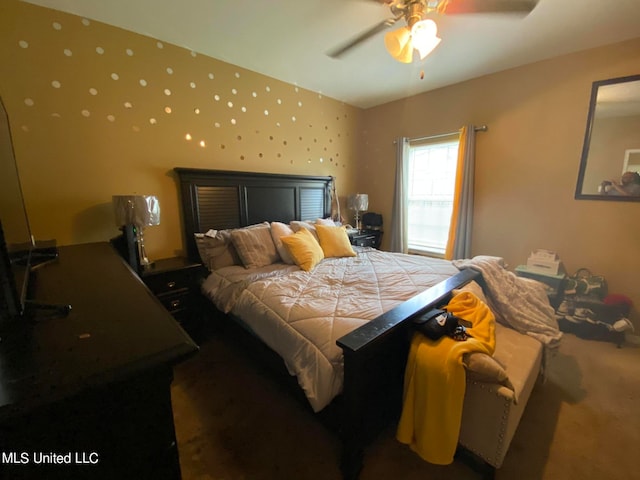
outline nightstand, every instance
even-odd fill
[[[352,245],[356,246],[367,247],[379,248],[381,243],[382,233],[384,233],[380,230],[360,230],[355,233],[349,234],[349,238]]]
[[[172,257],[155,261],[151,266],[143,270],[140,276],[147,286],[188,333],[192,334],[199,327],[200,319],[199,310],[200,301],[199,284],[204,275],[204,269],[202,264],[191,261],[183,257]]]

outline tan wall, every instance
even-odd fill
[[[320,95],[148,37],[68,14],[11,0],[2,0],[0,7],[0,93],[8,110],[27,208],[36,239],[56,238],[60,245],[107,240],[117,234],[110,198],[115,194],[157,194],[162,210],[160,226],[147,228],[145,238],[150,259],[171,256],[183,250],[177,186],[172,170],[175,166],[231,170],[336,176],[338,193],[345,196],[354,189],[358,126],[361,110]]]
[[[640,38],[628,42],[553,59],[487,76],[367,110],[364,123],[365,137],[360,169],[363,173],[359,189],[369,194],[371,208],[383,213],[387,232],[390,227],[395,165],[394,138],[401,136],[415,137],[456,131],[464,124],[488,125],[488,131],[477,135],[474,223],[472,253],[503,256],[512,267],[525,262],[530,251],[538,247],[558,251],[569,273],[584,266],[608,278],[610,291],[631,296],[636,307],[632,316],[638,330],[640,326],[637,309],[640,305],[640,203],[575,200],[574,196],[586,124],[592,81],[640,73]],[[385,234],[384,245],[388,245],[389,235]],[[424,71],[428,76],[428,59]]]

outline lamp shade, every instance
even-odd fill
[[[413,51],[411,39],[411,33],[409,27],[401,27],[399,29],[386,33],[384,39],[385,46],[390,55],[397,60],[404,63],[411,63]]]
[[[151,226],[160,224],[160,208],[158,200],[156,196],[142,195],[113,195],[112,200],[114,209],[116,225],[119,226],[132,224],[138,227]]]
[[[368,194],[353,194],[348,197],[348,208],[357,212],[364,211],[368,209]]]
[[[411,42],[413,46],[419,53],[421,61],[423,59],[440,43],[441,39],[437,35],[437,25],[432,19],[425,19],[414,24],[411,30]]]

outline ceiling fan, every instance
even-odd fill
[[[507,14],[515,14],[526,15],[534,9],[539,0],[374,0],[389,7],[391,12],[392,16],[363,32],[341,46],[327,53],[330,57],[337,58],[366,40],[394,25],[403,18],[406,24],[395,30],[386,33],[384,41],[387,50],[393,58],[404,63],[412,63],[414,51],[418,52],[420,59],[424,59],[441,41],[437,34],[437,28],[436,23],[426,15]]]

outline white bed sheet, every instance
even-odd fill
[[[232,313],[248,325],[265,343],[282,357],[290,373],[296,376],[313,409],[319,412],[341,391],[343,382],[343,352],[336,344],[336,340],[363,324],[459,271],[451,262],[422,256],[397,254],[367,248],[359,249],[356,257],[324,259],[312,272],[305,272],[292,265],[277,264],[259,269],[247,270],[242,267],[229,267],[212,272],[203,285],[203,290],[221,310]]]

